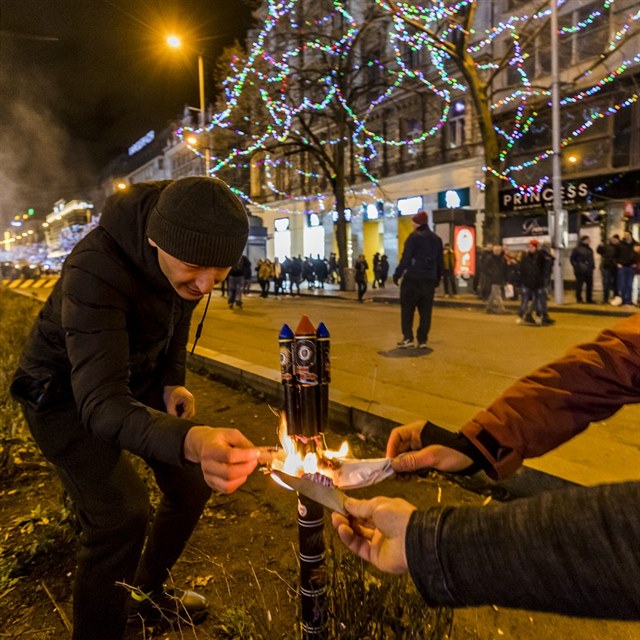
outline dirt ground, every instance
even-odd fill
[[[155,636],[172,640],[179,638],[296,638],[297,532],[296,495],[281,488],[264,474],[257,471],[241,489],[228,496],[213,496],[186,552],[174,569],[172,578],[176,585],[196,588],[211,600],[211,616],[195,629],[157,632]],[[5,578],[8,564],[15,561],[12,581],[0,582],[0,638],[26,638],[36,640],[69,637],[64,624],[71,616],[71,595],[75,545],[72,527],[60,524],[61,492],[58,481],[37,453],[27,448],[19,454],[18,473],[0,488],[0,558]],[[564,640],[569,637],[579,640],[637,640],[640,636],[640,624],[585,620],[488,606],[455,611],[448,639],[455,640],[484,640],[510,638],[525,640]],[[188,384],[196,396],[199,418],[208,425],[240,428],[257,445],[276,444],[277,418],[263,399],[191,373]],[[497,497],[469,492],[443,476],[435,475],[425,478],[391,479],[374,487],[350,493],[357,496],[382,495],[403,496],[424,508],[438,503],[481,505],[488,509]],[[49,548],[24,563],[12,556],[13,550],[31,536],[46,540]],[[358,457],[378,457],[382,453],[357,437],[349,437],[352,453]],[[149,630],[131,629],[127,640],[149,637]],[[337,447],[345,435],[328,433],[328,445]],[[410,637],[401,634],[389,637]]]

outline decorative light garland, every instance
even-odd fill
[[[251,45],[246,61],[232,60],[230,76],[223,82],[225,104],[204,129],[186,126],[175,132],[191,151],[202,157],[203,153],[196,145],[185,143],[188,136],[216,130],[226,130],[238,137],[238,145],[210,158],[211,175],[232,167],[263,166],[267,188],[278,198],[292,202],[327,201],[328,195],[319,185],[324,173],[304,170],[283,156],[286,147],[302,152],[307,144],[329,154],[338,143],[350,148],[358,171],[371,185],[351,194],[370,195],[378,182],[374,169],[380,147],[410,148],[422,144],[439,133],[450,118],[453,95],[468,93],[468,87],[451,71],[452,59],[447,47],[457,38],[475,35],[475,30],[464,31],[459,19],[477,0],[459,0],[450,4],[440,0],[421,5],[375,0],[374,4],[389,15],[387,42],[390,62],[367,53],[367,21],[359,20],[342,0],[334,0],[325,12],[307,0],[267,0],[264,22]],[[513,46],[507,63],[516,73],[520,81],[490,107],[513,115],[513,123],[495,127],[502,142],[498,161],[505,166],[516,145],[528,135],[540,116],[530,105],[531,98],[549,97],[549,91],[532,85],[525,63],[532,53],[524,50],[522,34],[517,30],[530,21],[546,20],[551,13],[548,7],[532,15],[506,16],[467,46],[466,53],[474,57],[479,74],[499,68],[494,60],[485,60],[496,40],[510,38]],[[390,136],[377,125],[386,106],[404,100],[412,90],[434,98],[439,114],[410,136]],[[588,86],[562,98],[561,107],[576,104],[603,91],[640,60],[640,53],[624,59],[615,69]],[[552,151],[546,150],[525,161],[500,168],[484,167],[485,171],[523,191],[539,190],[549,180],[546,175],[534,186],[518,185],[517,174],[550,157]],[[619,102],[589,114],[560,144],[565,148],[597,122],[638,101],[637,92]],[[604,0],[587,15],[573,25],[563,25],[557,33],[568,38],[589,28],[610,13],[615,0]],[[276,187],[275,171],[287,171],[310,184],[318,183],[318,193],[296,197]],[[630,37],[632,24],[640,20],[639,11],[629,14],[607,44],[606,51],[612,51]],[[351,93],[354,88],[363,87],[365,74],[371,74],[375,92],[364,109]],[[301,123],[319,115],[327,120],[319,139],[312,139]],[[254,98],[249,116],[242,109],[240,99],[248,90]],[[334,124],[338,113],[346,129],[341,133]],[[317,71],[317,79],[305,78],[311,68]],[[244,194],[243,198],[255,206],[263,206]],[[438,33],[439,42],[435,41],[430,32]],[[254,158],[259,152],[264,156],[258,162]],[[407,20],[422,26],[417,30]]]

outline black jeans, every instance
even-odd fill
[[[363,297],[367,290],[367,284],[366,280],[362,281],[363,280],[359,280],[357,281],[356,282],[358,299],[360,302],[363,298]]]
[[[53,464],[74,504],[81,530],[73,597],[73,640],[119,640],[124,634],[128,604],[130,599],[128,590],[116,583],[138,586],[145,590],[158,589],[168,577],[169,571],[182,552],[212,492],[205,483],[199,466],[188,463],[182,468],[148,460],[163,495],[147,536],[150,511],[147,489],[136,471],[128,454],[115,445],[97,439],[80,424],[73,402],[47,410],[37,410],[29,405],[23,405],[25,416],[33,436],[45,457]]]
[[[593,300],[592,296],[593,282],[593,271],[586,273],[575,273],[576,283],[576,298],[577,302],[583,302],[582,292],[584,287],[586,290],[586,302],[591,303]]]
[[[432,309],[436,284],[436,280],[409,279],[405,277],[401,283],[400,295],[401,311],[401,327],[404,340],[413,340],[413,323],[414,313],[417,308],[419,316],[419,322],[416,334],[418,343],[426,343],[428,338],[431,324]]]

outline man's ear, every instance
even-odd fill
[[[157,248],[158,248],[158,245],[149,237],[147,237],[148,242],[152,247]]]

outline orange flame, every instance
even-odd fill
[[[288,435],[285,413],[281,411],[278,432],[279,439],[284,451],[284,461],[274,461],[273,468],[278,468],[284,473],[294,476],[306,474],[320,473],[331,478],[331,461],[337,458],[345,458],[349,452],[349,447],[347,441],[343,442],[338,450],[331,450],[326,448],[322,436],[319,435],[312,439],[299,437],[292,437]]]

